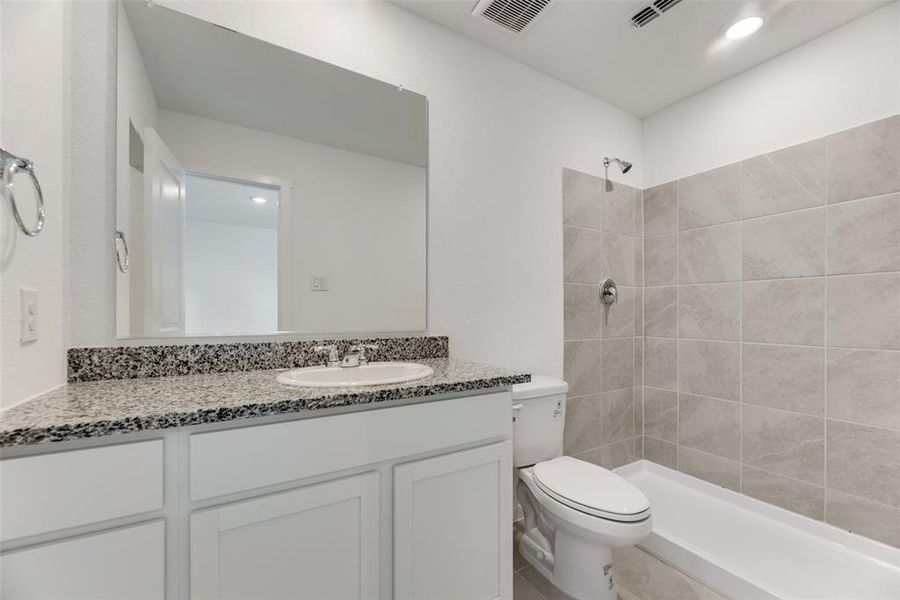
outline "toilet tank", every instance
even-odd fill
[[[530,383],[517,384],[512,387],[512,395],[514,421],[513,428],[514,462],[516,467],[528,466],[546,460],[558,457],[562,454],[565,417],[566,393],[569,386],[565,381],[545,376],[533,376]]]

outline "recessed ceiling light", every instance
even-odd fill
[[[267,201],[267,199],[263,197],[258,197],[258,196],[252,198],[253,202],[254,202],[258,204],[265,204]]]
[[[745,38],[758,31],[763,24],[763,19],[759,17],[749,17],[740,20],[731,25],[726,32],[726,37],[733,40]]]

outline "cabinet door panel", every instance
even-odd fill
[[[192,598],[236,599],[243,598],[342,599],[376,599],[379,594],[379,480],[376,472],[362,475],[198,512],[191,516],[191,582]]]
[[[26,549],[6,552],[0,555],[2,566],[0,596],[5,600],[45,599],[54,598],[72,600],[144,600],[165,598],[165,530],[162,520]]]
[[[396,600],[512,599],[512,467],[510,442],[497,444],[397,466],[394,471],[394,521],[395,529],[394,552],[394,590]]]

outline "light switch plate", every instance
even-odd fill
[[[328,289],[327,277],[314,275],[311,276],[311,280],[310,291],[327,291]]]
[[[38,319],[39,315],[38,294],[37,290],[29,288],[20,288],[21,332],[20,343],[23,344],[34,342],[38,339]]]

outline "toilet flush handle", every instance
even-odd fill
[[[517,412],[523,408],[523,407],[522,403],[514,403],[512,406],[512,410],[515,412]]]

